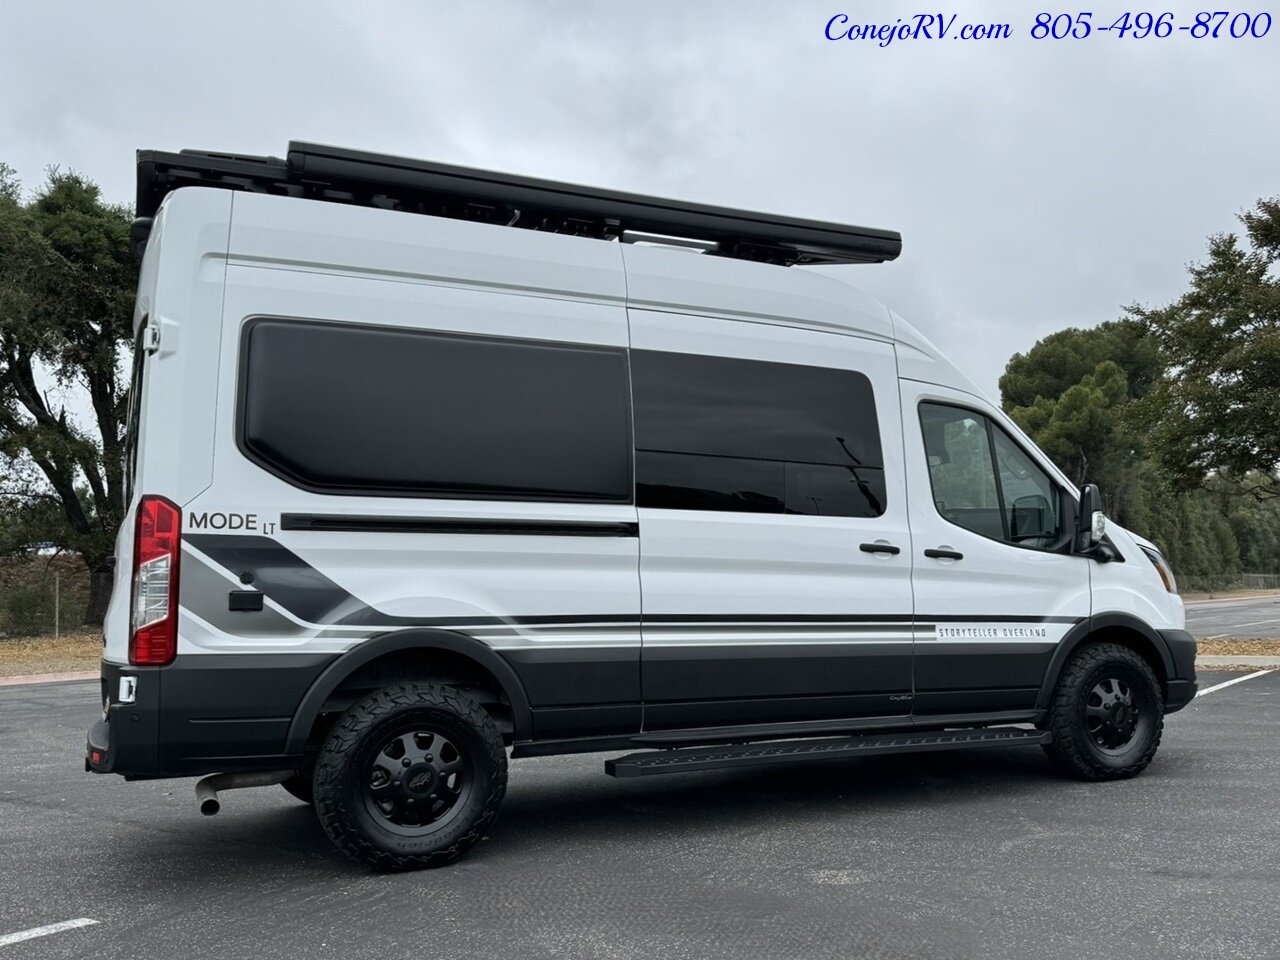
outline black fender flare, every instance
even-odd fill
[[[1071,628],[1057,646],[1046,672],[1036,702],[1036,709],[1044,710],[1048,708],[1061,671],[1070,655],[1096,632],[1110,628],[1123,628],[1139,635],[1145,640],[1162,666],[1163,675],[1158,677],[1167,697],[1168,680],[1176,675],[1174,660],[1164,639],[1159,632],[1134,615],[1121,612],[1108,612],[1086,618]]]
[[[463,634],[436,628],[412,628],[373,637],[360,643],[331,662],[309,688],[295,711],[286,737],[285,752],[290,755],[302,755],[312,727],[328,697],[359,668],[385,655],[406,650],[444,651],[465,657],[487,672],[497,681],[511,706],[514,738],[518,740],[530,739],[532,726],[531,707],[523,685],[510,665],[495,651],[484,643]]]

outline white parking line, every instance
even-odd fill
[[[1264,675],[1274,672],[1274,670],[1269,669],[1262,670],[1229,680],[1209,687],[1199,691],[1196,696],[1198,698],[1206,694]]]
[[[96,920],[89,918],[78,918],[0,936],[0,947],[8,946],[13,944],[78,928],[98,924]]]

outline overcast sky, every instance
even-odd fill
[[[219,3],[37,2],[6,4],[0,55],[0,155],[34,188],[52,163],[96,178],[112,200],[132,201],[135,148],[196,148],[282,155],[289,139],[308,140],[801,216],[899,229],[905,237],[899,262],[829,270],[880,297],[923,330],[990,392],[1009,357],[1055,329],[1112,320],[1124,303],[1166,303],[1185,288],[1185,264],[1202,256],[1207,234],[1235,228],[1234,214],[1280,191],[1280,22],[1262,39],[1122,38],[1100,32],[1082,40],[1032,40],[1027,34],[1039,9],[1068,9],[1027,2],[928,4],[958,22],[1009,21],[1015,36],[1000,42],[828,42],[826,21],[843,10],[856,22],[893,22],[927,8],[907,3],[520,2]],[[1094,24],[1107,25],[1125,10],[1121,2],[1095,8]],[[1182,24],[1191,24],[1198,5],[1164,1]]]

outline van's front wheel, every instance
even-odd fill
[[[1154,758],[1162,734],[1164,707],[1157,680],[1149,665],[1133,650],[1116,644],[1102,643],[1087,645],[1073,654],[1061,673],[1052,700],[1046,724],[1054,739],[1043,749],[1061,770],[1081,779],[1096,781],[1129,778],[1141,772]]]
[[[375,692],[351,707],[332,727],[317,759],[314,781],[315,807],[323,828],[337,846],[352,857],[382,870],[403,870],[442,865],[457,859],[480,838],[495,817],[506,787],[507,761],[501,733],[481,705],[459,688],[441,684],[418,682],[394,685]]]

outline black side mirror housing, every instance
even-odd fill
[[[1096,484],[1085,484],[1081,489],[1077,518],[1076,545],[1079,552],[1087,552],[1099,544],[1105,535],[1105,518],[1101,510],[1101,498],[1099,489]]]

